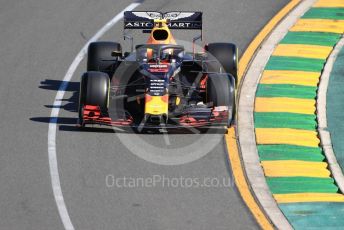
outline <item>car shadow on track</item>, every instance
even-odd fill
[[[57,107],[62,110],[69,111],[67,112],[77,113],[78,111],[78,107],[79,93],[80,83],[78,82],[66,82],[58,80],[55,80],[47,79],[45,80],[40,82],[39,88],[41,89],[55,91],[54,94],[58,91],[62,84],[67,84],[67,89],[66,87],[65,91],[72,95],[68,98],[65,98],[61,100],[61,106]],[[35,122],[50,123],[55,123],[61,125],[75,125],[77,122],[77,115],[74,116],[76,117],[57,117],[59,118],[53,117],[31,117],[30,120]],[[44,105],[44,107],[50,110],[51,109],[55,107],[54,105]]]
[[[48,90],[58,91],[61,85],[63,84],[67,84],[67,88],[64,90],[73,94],[69,97],[61,100],[63,105],[59,108],[71,112],[78,112],[78,105],[79,95],[80,83],[78,82],[68,82],[57,80],[53,80],[47,79],[44,81],[40,82],[40,84],[39,88],[43,89]],[[54,108],[54,106],[52,105],[45,105],[46,108]]]

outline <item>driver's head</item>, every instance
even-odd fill
[[[164,60],[169,61],[172,57],[173,50],[171,49],[166,49],[162,51],[161,56],[161,60]]]
[[[156,57],[157,55],[154,49],[148,48],[147,49],[147,58],[149,62],[153,62],[156,61],[157,57]]]

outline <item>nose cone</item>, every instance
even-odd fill
[[[150,115],[167,115],[168,113],[168,94],[166,94],[162,96],[152,96],[148,94],[146,94],[145,99],[145,114]]]

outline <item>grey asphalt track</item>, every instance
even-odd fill
[[[0,229],[63,229],[54,199],[50,180],[47,149],[47,132],[51,107],[58,88],[71,62],[87,40],[115,15],[132,2],[123,0],[112,1],[76,0],[0,0],[0,53],[1,57],[0,68],[0,112]],[[221,134],[204,134],[209,141],[219,143],[207,155],[191,163],[175,166],[166,166],[150,163],[131,153],[121,140],[132,138],[133,134],[107,132],[103,130],[97,130],[93,132],[79,132],[74,127],[76,114],[78,83],[81,74],[85,68],[85,62],[82,62],[68,87],[58,121],[57,146],[57,157],[62,189],[68,211],[75,229],[250,229],[257,229],[257,225],[234,187],[226,188],[186,188],[181,186],[169,187],[159,185],[155,187],[120,188],[106,184],[106,179],[117,177],[147,178],[157,176],[168,178],[185,178],[202,179],[208,177],[231,179],[230,165],[228,166],[224,142]],[[246,0],[218,1],[146,0],[139,6],[137,10],[200,10],[204,12],[205,42],[228,41],[236,43],[241,52],[273,15],[289,1],[283,0]],[[188,146],[204,135],[176,134],[169,134],[167,144],[163,135],[153,135],[139,136],[148,145],[175,150],[177,154],[182,154],[178,146]],[[104,36],[103,40],[116,40],[122,42],[122,23],[118,23]],[[134,41],[143,41],[143,36]]]

